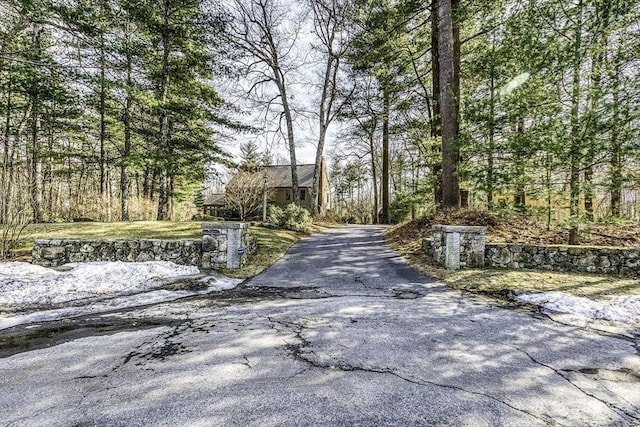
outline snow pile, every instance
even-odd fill
[[[24,263],[0,263],[0,309],[10,311],[33,307],[51,307],[60,306],[74,301],[125,294],[134,294],[160,287],[164,280],[180,276],[190,276],[200,274],[197,267],[180,266],[166,262],[155,262],[126,264],[122,262],[92,262],[83,264],[66,264],[67,271],[57,271]]]
[[[138,263],[108,262],[95,262],[66,264],[57,270],[16,262],[0,263],[0,330],[9,327],[30,322],[52,320],[169,301],[188,296],[201,294],[216,290],[229,289],[235,287],[241,281],[218,275],[203,276],[197,267],[178,265],[164,260]],[[184,282],[196,285],[181,289],[173,290],[163,289],[163,285]]]
[[[574,296],[560,292],[543,292],[541,293],[524,293],[517,296],[516,299],[522,302],[541,306],[546,312],[570,314],[588,319],[610,321],[629,324],[640,322],[640,296],[635,295],[629,296],[617,296],[604,299],[595,300],[590,298]]]

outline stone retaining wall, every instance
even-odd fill
[[[432,239],[423,239],[423,250],[438,264],[449,269],[453,269],[483,266],[497,268],[542,270],[566,272],[580,272],[608,274],[640,275],[640,248],[570,246],[562,245],[494,244],[484,242],[484,228],[434,225]]]
[[[50,239],[48,240],[36,240],[33,252],[33,264],[49,267],[55,267],[70,262],[109,261],[139,262],[150,261],[171,261],[177,264],[201,266],[202,258],[202,241],[172,240],[158,240],[154,239],[138,240],[115,240],[111,239],[93,240],[84,240]]]
[[[203,223],[203,240],[169,240],[147,239],[131,240],[109,239],[83,240],[71,239],[58,239],[36,240],[33,251],[33,264],[49,267],[56,267],[69,262],[112,261],[134,262],[155,261],[169,261],[182,265],[191,265],[203,268],[227,268],[238,269],[257,251],[257,238],[248,234],[248,223]]]
[[[491,267],[517,269],[528,269],[571,272],[582,272],[608,274],[640,275],[640,248],[592,247],[560,245],[547,246],[539,245],[509,244],[485,244],[485,265]]]

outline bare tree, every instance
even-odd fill
[[[263,201],[263,192],[265,185],[268,192],[267,197],[272,196],[273,181],[268,173],[260,171],[253,172],[240,170],[232,179],[226,187],[225,198],[227,205],[232,208],[237,210],[240,215],[240,220],[244,221],[251,215],[257,212]]]
[[[322,159],[327,131],[330,124],[340,113],[355,89],[355,84],[341,97],[338,79],[342,60],[346,54],[348,46],[345,30],[351,10],[350,2],[342,0],[309,0],[310,5],[313,12],[314,24],[314,33],[321,44],[319,48],[322,54],[324,67],[321,77],[321,92],[318,109],[318,115],[319,131],[316,152],[314,173],[311,191],[312,211],[314,215],[318,213],[318,193]]]
[[[246,75],[252,82],[248,92],[261,95],[265,85],[274,85],[277,90],[276,95],[265,100],[267,111],[276,106],[279,108],[279,124],[284,120],[291,166],[293,201],[296,205],[300,205],[300,200],[296,156],[296,146],[294,134],[294,115],[290,104],[289,83],[290,74],[295,71],[296,42],[298,38],[300,22],[296,23],[286,18],[292,7],[277,0],[234,0],[234,16],[230,26],[231,43],[244,54],[247,60],[245,64]]]
[[[3,213],[0,224],[0,259],[6,259],[10,257],[13,251],[19,243],[23,232],[30,222],[31,218],[29,201],[30,195],[28,184],[29,181],[26,174],[16,174],[15,176],[8,178],[15,181],[11,187],[4,187],[0,188],[0,204]]]

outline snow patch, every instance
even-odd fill
[[[516,299],[522,302],[541,306],[546,312],[570,314],[588,319],[610,321],[627,324],[631,324],[640,322],[640,296],[635,295],[627,296],[617,296],[599,299],[593,299],[586,297],[580,297],[553,291],[555,292],[529,293],[524,293],[516,296]]]
[[[55,270],[19,262],[0,263],[0,330],[13,326],[38,321],[46,321],[97,313],[169,301],[188,296],[226,289],[231,289],[239,284],[240,280],[228,278],[219,274],[201,275],[197,267],[180,265],[165,261],[133,262],[107,262],[68,263]],[[172,290],[162,289],[163,285],[182,281],[183,280],[200,285],[194,288]]]

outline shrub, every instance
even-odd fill
[[[283,218],[284,212],[280,207],[274,205],[270,205],[268,208],[268,219],[267,217],[268,222],[274,224],[278,226],[280,226],[283,221],[282,218]]]
[[[276,206],[269,206],[269,222],[276,224],[278,227],[301,232],[307,232],[312,222],[311,216],[307,210],[292,203],[287,206],[284,210]]]

